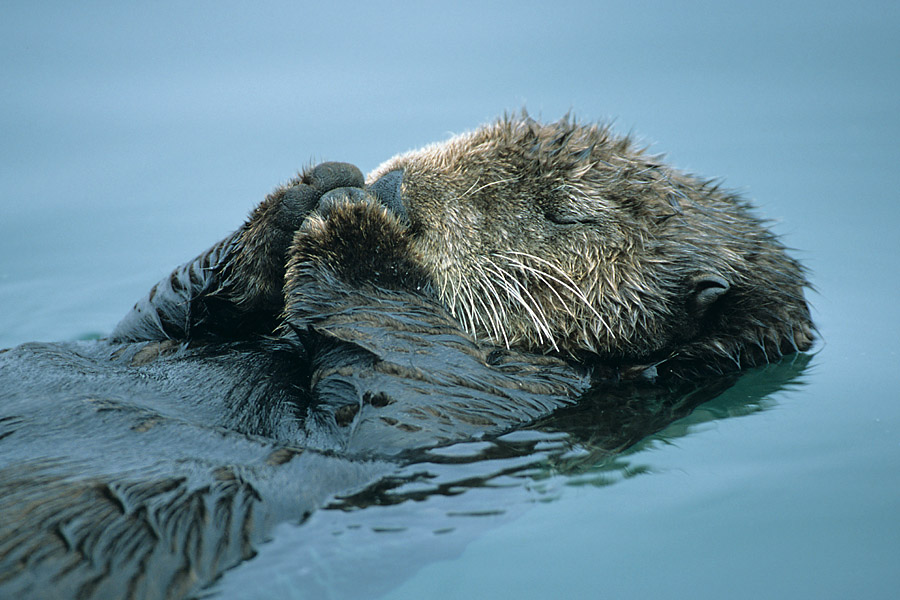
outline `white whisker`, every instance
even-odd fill
[[[491,304],[492,328],[494,332],[494,337],[498,339],[502,338],[506,348],[510,347],[509,341],[505,329],[505,318],[501,318],[497,304],[494,302],[494,298],[499,299],[496,289],[481,265],[476,265],[480,275],[478,281],[481,288],[485,293],[487,301]],[[489,260],[488,264],[492,264]],[[485,309],[487,312],[487,305]]]
[[[538,277],[557,298],[564,309],[572,318],[578,317],[565,300],[553,286],[549,284],[549,280],[554,281],[567,289],[569,289],[565,283],[558,279],[544,272],[529,266],[517,260],[504,257],[514,267],[522,271],[526,271]]]
[[[543,341],[544,337],[551,344],[554,350],[559,350],[555,340],[543,309],[523,284],[494,265],[496,272],[501,278],[503,282],[503,287],[514,301],[525,310],[532,321],[539,336],[539,341]],[[510,283],[514,284],[515,288],[510,285]]]
[[[547,260],[528,253],[513,251],[507,251],[511,254],[525,257],[546,265],[552,269],[565,279],[569,283],[556,279],[556,281],[565,287],[577,297],[596,317],[601,318],[600,315],[590,302],[583,292],[572,279],[570,275],[565,272],[561,267]]]
[[[473,189],[477,182],[464,193],[457,198],[461,199],[468,195],[476,193],[488,187],[500,184],[518,180],[518,177],[511,177],[513,178],[508,178],[494,181],[483,185],[477,188],[478,189]]]

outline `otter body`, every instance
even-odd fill
[[[0,515],[0,589],[24,597],[65,590],[77,597],[120,595],[178,597],[199,592],[225,569],[249,558],[278,521],[301,519],[336,495],[352,493],[374,484],[423,450],[459,441],[496,436],[574,408],[586,394],[617,397],[632,385],[655,398],[646,415],[623,416],[607,449],[617,451],[684,414],[704,396],[685,392],[708,384],[708,377],[753,366],[811,346],[813,328],[802,292],[807,283],[801,267],[739,197],[662,164],[601,126],[584,126],[565,120],[545,126],[524,116],[506,119],[434,146],[390,159],[366,178],[352,165],[328,162],[308,170],[267,196],[243,227],[157,284],[116,327],[109,339],[91,343],[26,345],[0,353]]]

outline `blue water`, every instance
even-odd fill
[[[824,340],[798,382],[747,407],[752,379],[640,445],[605,471],[573,472],[542,465],[505,476],[504,465],[479,463],[490,484],[359,511],[321,510],[302,526],[282,524],[257,558],[228,573],[217,587],[224,597],[465,598],[483,597],[894,598],[900,588],[900,408],[898,396],[900,201],[896,179],[900,156],[900,9],[895,2],[868,2],[834,6],[820,2],[426,3],[392,7],[203,2],[130,7],[114,2],[58,3],[6,2],[0,19],[0,348],[31,340],[69,340],[106,334],[152,283],[238,226],[264,194],[308,164],[328,159],[354,162],[366,172],[397,152],[425,145],[525,106],[535,116],[553,120],[571,110],[582,120],[611,119],[622,132],[632,131],[680,168],[723,179],[752,198],[812,272],[814,315]],[[436,481],[460,476],[432,465]]]

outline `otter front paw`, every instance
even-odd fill
[[[221,286],[216,295],[223,296],[243,310],[280,310],[283,303],[282,289],[284,284],[285,266],[289,249],[295,233],[326,192],[339,188],[363,188],[364,177],[357,167],[348,163],[327,162],[305,171],[302,175],[273,192],[255,209],[247,223],[240,231],[233,248],[221,269]]]
[[[337,190],[323,199],[317,212],[311,214],[295,234],[289,256],[285,287],[286,297],[305,278],[315,277],[319,274],[355,288],[367,285],[387,289],[414,291],[420,288],[425,278],[423,270],[416,260],[416,252],[412,245],[407,226],[389,209],[364,192]]]
[[[284,290],[285,304],[282,319],[282,332],[303,330],[312,322],[339,313],[348,319],[364,307],[406,305],[415,297],[428,296],[427,274],[421,266],[406,224],[371,195],[353,190],[338,190],[323,198],[317,211],[312,212],[295,235],[289,254]]]
[[[179,267],[150,290],[119,323],[109,338],[117,342],[169,339],[185,340],[208,339],[239,339],[272,333],[283,308],[282,292],[287,254],[295,232],[327,192],[337,188],[362,187],[365,180],[357,167],[345,163],[323,163],[309,170],[269,195],[254,211],[243,227],[191,261]]]

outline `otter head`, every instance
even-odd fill
[[[606,364],[631,366],[652,365],[680,374],[751,366],[811,346],[812,326],[803,293],[806,282],[802,268],[741,199],[711,183],[671,169],[602,126],[581,126],[567,119],[546,126],[524,116],[506,119],[437,145],[390,159],[368,177],[365,191],[337,191],[339,203],[325,197],[318,213],[306,221],[295,241],[294,265],[306,264],[306,257],[327,255],[332,267],[358,281],[370,274],[402,274],[378,285],[415,281],[415,291],[439,302],[476,340],[500,346]]]
[[[368,189],[406,224],[414,259],[426,271],[432,292],[473,336],[499,345],[578,358],[703,370],[755,365],[812,345],[812,325],[802,289],[808,285],[801,267],[742,199],[710,182],[671,169],[602,126],[581,126],[567,119],[546,126],[526,117],[508,118],[443,143],[391,159],[368,176]]]

